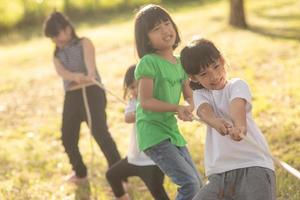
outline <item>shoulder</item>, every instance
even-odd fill
[[[125,113],[132,112],[134,112],[136,109],[136,103],[137,103],[136,99],[133,99],[129,100],[129,101],[125,109]]]
[[[148,54],[144,55],[140,60],[139,63],[144,63],[145,62],[152,63],[156,61],[157,59],[157,57],[153,54]]]
[[[157,57],[156,59],[155,55],[151,54],[146,54],[148,55],[143,56],[139,61],[137,64],[137,68],[139,69],[144,68],[154,68],[158,65],[156,65],[157,61]]]
[[[232,99],[235,97],[242,97],[250,101],[252,94],[251,96],[251,91],[246,81],[239,78],[234,78],[229,81],[230,83],[229,92]]]
[[[193,96],[196,97],[208,97],[209,95],[209,90],[208,90],[204,88],[200,89],[197,89],[193,91]]]
[[[90,48],[93,47],[93,43],[92,42],[89,38],[85,37],[84,37],[80,39],[82,46],[86,48]]]
[[[138,80],[143,77],[154,78],[158,70],[157,69],[158,66],[156,61],[154,55],[150,54],[146,54],[148,55],[143,56],[138,63],[135,70],[135,76],[136,80]]]
[[[231,82],[233,84],[246,84],[248,83],[244,80],[240,78],[236,77],[237,78],[233,78],[228,81]]]
[[[248,87],[248,83],[244,80],[239,78],[233,78],[229,80],[229,83],[230,87]]]

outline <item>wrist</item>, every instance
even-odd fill
[[[214,128],[215,128],[215,126],[217,119],[216,117],[207,117],[209,118],[205,118],[207,119],[205,120],[208,125]]]
[[[78,74],[77,73],[73,73],[70,78],[72,79],[70,80],[76,82],[78,79]]]
[[[178,113],[180,109],[181,106],[179,105],[174,105],[175,107],[175,109],[174,109],[176,113]]]

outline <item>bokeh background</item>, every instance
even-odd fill
[[[292,0],[158,0],[154,1],[142,0],[0,0],[0,163],[0,199],[6,200],[56,200],[83,199],[100,200],[113,199],[110,188],[104,177],[107,167],[104,157],[96,145],[92,145],[87,125],[82,124],[80,145],[81,151],[90,171],[90,179],[88,183],[79,185],[65,184],[64,177],[72,171],[60,140],[60,130],[63,94],[61,79],[56,75],[52,60],[54,46],[51,41],[43,36],[42,24],[46,16],[54,10],[62,11],[67,14],[74,24],[79,35],[89,37],[95,45],[97,66],[106,87],[121,97],[123,93],[122,89],[123,77],[128,66],[139,61],[134,49],[133,34],[133,22],[135,11],[140,6],[146,3],[158,3],[169,11],[178,27],[182,38],[182,43],[176,50],[177,55],[184,45],[196,35],[211,39],[224,54],[229,65],[228,72],[230,77],[240,77],[249,83],[253,96],[253,116],[264,134],[274,155],[300,170],[300,52],[300,0]],[[108,104],[107,111],[109,128],[122,156],[126,156],[131,128],[123,119],[124,105],[108,94]],[[205,126],[196,122],[179,122],[180,129],[188,142],[188,146],[199,171],[203,174],[203,154],[205,134]],[[300,200],[300,181],[281,169],[277,167],[277,196],[279,200]],[[151,196],[139,178],[131,178],[130,194],[136,199],[151,199]],[[172,199],[176,198],[176,187],[166,178],[165,186]]]

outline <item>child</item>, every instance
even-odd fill
[[[137,81],[135,81],[134,76],[135,65],[132,65],[127,71],[125,75],[124,84],[124,98],[126,98],[128,90],[130,94],[130,100],[128,105],[125,111],[125,122],[130,123],[134,123],[133,131],[132,131],[128,154],[126,158],[121,160],[113,165],[108,171],[106,175],[107,179],[111,186],[115,196],[120,200],[124,200],[129,199],[128,193],[126,195],[122,186],[122,180],[123,180],[131,176],[137,176],[141,178],[144,182],[150,191],[154,199],[159,200],[165,200],[169,199],[167,195],[163,186],[164,175],[162,171],[156,166],[154,162],[143,153],[138,150],[136,138],[135,115],[136,106],[137,90]]]
[[[205,150],[205,168],[209,183],[203,187],[194,199],[196,200],[221,199],[250,200],[275,200],[275,179],[273,162],[269,157],[263,154],[253,146],[242,140],[241,134],[244,134],[256,141],[260,146],[266,149],[268,148],[264,137],[252,118],[251,113],[252,106],[251,99],[251,94],[246,82],[238,78],[227,80],[225,67],[225,60],[219,51],[212,42],[204,39],[197,39],[187,46],[181,51],[181,61],[186,72],[192,81],[192,88],[195,89],[194,94],[194,99],[198,116],[207,124],[207,132]]]
[[[178,113],[178,118],[184,121],[191,121],[192,117],[193,103],[192,92],[189,86],[189,82],[180,62],[179,58],[174,56],[173,52],[180,42],[180,38],[175,24],[166,10],[156,5],[147,5],[137,13],[135,21],[135,39],[137,51],[140,60],[135,71],[135,77],[138,82],[138,98],[136,114],[138,142],[140,150],[144,151],[165,174],[171,178],[173,182],[179,185],[178,193],[176,199],[192,199],[202,186],[202,182],[186,146],[186,141],[180,133],[177,124],[175,113]],[[181,95],[181,91],[189,105],[185,106],[178,105]]]
[[[56,46],[54,53],[54,63],[58,75],[62,77],[64,85],[65,95],[63,111],[62,128],[62,139],[63,145],[68,156],[73,169],[75,173],[70,176],[69,181],[74,182],[85,180],[87,177],[87,169],[82,159],[78,146],[80,126],[82,121],[87,121],[87,116],[83,101],[82,88],[86,86],[86,91],[89,107],[91,113],[92,129],[92,133],[96,141],[106,157],[109,166],[111,166],[121,158],[115,144],[108,130],[105,111],[106,101],[105,91],[93,84],[91,80],[94,79],[101,81],[100,77],[97,71],[95,60],[95,51],[92,42],[87,38],[79,38],[76,34],[74,29],[69,20],[62,14],[58,12],[54,12],[45,20],[44,30],[46,37],[50,37]]]

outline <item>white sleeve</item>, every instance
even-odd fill
[[[199,106],[204,103],[209,103],[210,105],[210,102],[208,96],[207,91],[203,90],[205,89],[199,89],[201,90],[197,90],[193,91],[193,96],[195,109],[198,110]]]
[[[251,92],[247,83],[244,81],[240,79],[238,79],[231,85],[230,92],[230,103],[233,99],[238,98],[240,98],[245,99],[247,103],[246,108],[247,111],[250,111],[252,107],[252,97]]]
[[[136,100],[130,100],[126,108],[125,109],[125,114],[129,113],[137,111],[136,110]]]

